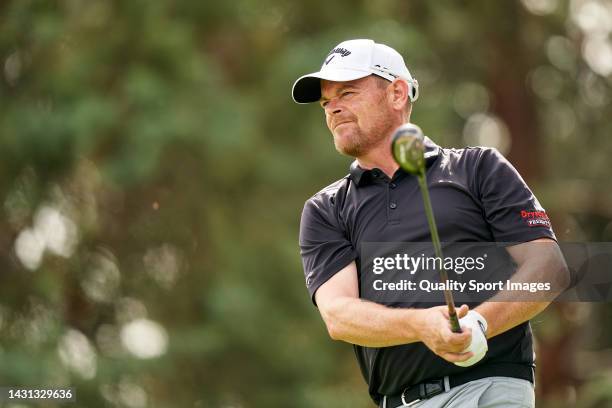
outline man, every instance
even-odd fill
[[[306,202],[301,219],[300,244],[307,287],[324,320],[331,338],[352,344],[373,400],[382,407],[517,407],[534,406],[534,361],[531,331],[528,320],[544,309],[548,302],[483,302],[470,312],[465,304],[457,310],[464,329],[461,334],[450,331],[447,308],[443,306],[423,308],[407,305],[392,307],[366,299],[360,285],[362,281],[362,244],[369,242],[426,242],[430,236],[415,177],[402,171],[392,157],[390,146],[394,130],[410,120],[412,105],[418,97],[418,83],[410,74],[401,55],[391,48],[370,40],[348,40],[333,48],[324,60],[320,71],[300,77],[293,86],[293,99],[298,103],[320,102],[337,151],[356,159],[350,168],[350,174],[320,191]],[[444,149],[426,138],[427,176],[435,211],[442,242],[519,242],[506,249],[517,265],[517,276],[541,276],[543,271],[562,271],[564,264],[546,214],[514,168],[496,150],[488,148]],[[466,368],[456,365],[473,358],[473,353],[464,351],[471,345],[474,326],[465,325],[469,315],[485,321],[489,352],[479,363]],[[530,224],[521,217],[521,211],[538,215],[540,222]]]

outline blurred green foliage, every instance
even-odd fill
[[[350,160],[335,153],[319,107],[293,105],[289,92],[296,77],[316,70],[331,46],[348,38],[371,38],[398,48],[421,85],[421,97],[413,109],[413,120],[441,145],[491,144],[500,148],[516,164],[551,214],[560,240],[612,240],[612,193],[610,188],[612,51],[609,5],[599,0],[448,1],[217,1],[14,0],[0,3],[0,281],[0,386],[74,386],[79,407],[372,407],[349,345],[331,342],[304,286],[297,242],[300,209],[309,196],[346,173]],[[611,404],[609,366],[612,344],[608,305],[575,305],[551,310],[533,321],[543,346],[541,406],[601,407]],[[547,363],[546,355],[562,351],[568,356],[569,374]]]

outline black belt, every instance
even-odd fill
[[[534,374],[532,366],[506,363],[507,364],[501,364],[478,366],[467,371],[450,376],[426,381],[406,388],[400,393],[395,395],[387,396],[386,408],[394,408],[407,404],[415,403],[432,397],[447,391],[451,388],[476,380],[488,377],[493,377],[497,376],[523,379],[534,383]],[[380,407],[383,407],[384,398],[380,403]]]

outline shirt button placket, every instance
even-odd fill
[[[389,222],[394,224],[400,221],[398,207],[398,200],[397,191],[396,187],[397,187],[396,183],[390,182],[387,189],[388,195],[388,218]]]

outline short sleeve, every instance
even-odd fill
[[[477,180],[479,191],[479,197],[482,203],[486,220],[496,242],[525,242],[540,238],[547,238],[556,239],[547,213],[517,171],[508,160],[495,149],[483,149],[477,168]]]
[[[331,277],[357,258],[357,254],[337,218],[333,199],[327,195],[317,195],[306,202],[301,216],[299,242],[307,289],[313,302],[316,290]]]

